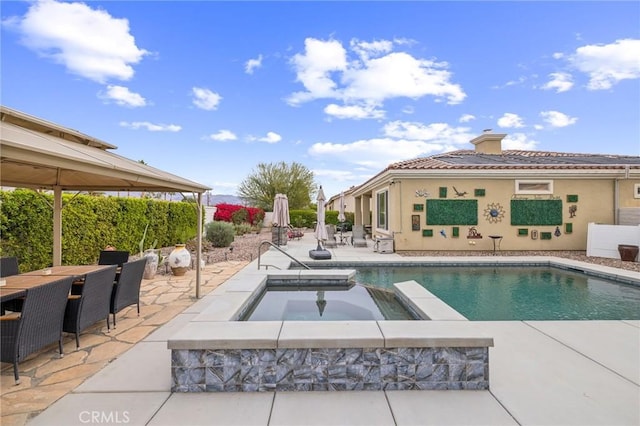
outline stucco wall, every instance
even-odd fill
[[[394,179],[394,184],[382,186],[373,191],[372,208],[373,212],[374,234],[381,237],[394,236],[396,250],[493,250],[493,242],[489,235],[499,235],[503,237],[499,246],[504,250],[586,250],[587,231],[589,222],[615,224],[615,181],[611,179],[553,179],[553,195],[520,195],[515,192],[515,179],[406,179]],[[474,228],[483,238],[468,238],[470,225],[431,225],[426,223],[426,203],[428,199],[453,199],[477,200],[478,221]],[[557,226],[521,226],[511,225],[510,205],[512,198],[523,199],[557,199],[562,201],[562,224],[558,226],[559,236],[555,235]],[[387,232],[376,228],[376,193],[380,190],[389,190],[389,228]],[[640,182],[631,180],[619,181],[619,207],[640,207],[640,199],[633,198],[634,185]],[[497,207],[504,213],[503,217],[490,221],[485,214],[489,207]],[[412,230],[412,215],[419,215],[420,230]],[[447,198],[440,198],[439,187],[447,187]],[[551,240],[540,239],[543,232],[551,232]],[[485,196],[474,196],[475,189],[484,189]],[[432,229],[433,237],[422,236],[425,229]],[[578,202],[567,201],[567,195],[577,196]],[[459,236],[453,237],[453,226],[458,226]],[[467,193],[458,197],[453,187]],[[527,235],[518,235],[518,229],[527,229]],[[569,206],[575,206],[574,218],[570,215]],[[413,204],[423,205],[422,210],[414,210]],[[572,231],[567,233],[566,223],[571,223]],[[537,239],[532,239],[532,230],[537,232]],[[441,230],[446,236],[441,235]]]

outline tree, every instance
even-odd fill
[[[290,209],[303,209],[308,207],[311,200],[311,196],[316,188],[313,172],[303,165],[295,162],[288,164],[284,162],[270,163],[260,163],[254,171],[239,184],[238,195],[254,206],[268,211],[272,210],[276,193],[281,193],[287,195]]]

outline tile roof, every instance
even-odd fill
[[[394,163],[388,166],[385,170],[423,170],[466,169],[583,169],[612,169],[627,166],[640,168],[640,156],[568,153],[539,151],[505,150],[500,154],[488,154],[477,152],[473,150],[460,150]]]

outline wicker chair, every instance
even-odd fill
[[[79,339],[80,332],[99,321],[106,319],[108,331],[110,329],[109,316],[110,299],[117,268],[116,264],[112,266],[98,271],[86,274],[82,289],[80,294],[74,294],[69,296],[64,316],[63,331],[75,334],[76,344],[77,348],[80,348]]]
[[[141,259],[123,264],[119,277],[113,286],[113,290],[111,296],[110,312],[113,316],[113,320],[114,328],[116,328],[116,314],[126,307],[136,303],[138,315],[140,314],[140,288],[147,259],[143,258]]]
[[[0,260],[0,277],[5,277],[19,274],[19,268],[18,261],[17,257],[2,257]]]
[[[18,363],[23,360],[29,355],[48,345],[57,341],[59,348],[60,355],[63,356],[62,335],[62,328],[66,303],[73,277],[66,277],[47,284],[29,289],[25,299],[22,312],[0,317],[1,361],[13,363],[16,384],[20,383],[18,371]]]
[[[129,251],[102,250],[100,251],[98,263],[100,265],[116,265],[121,266],[128,261],[130,255]]]

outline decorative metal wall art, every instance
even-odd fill
[[[415,191],[415,196],[418,197],[429,197],[430,195],[430,193],[425,189],[419,189]]]
[[[577,207],[577,205],[572,205],[570,206],[569,207],[569,217],[572,218],[576,217]]]
[[[455,186],[452,186],[453,189],[457,197],[463,197],[467,195],[467,192],[465,191],[458,191]]]
[[[412,226],[412,231],[419,231],[420,229],[420,216],[418,215],[413,215],[411,216]]]
[[[489,203],[484,211],[484,216],[486,220],[490,223],[497,223],[501,222],[504,217],[505,213],[504,209],[500,203]]]
[[[468,233],[467,238],[470,239],[481,239],[482,237],[482,236],[477,230],[475,227],[470,227]]]

